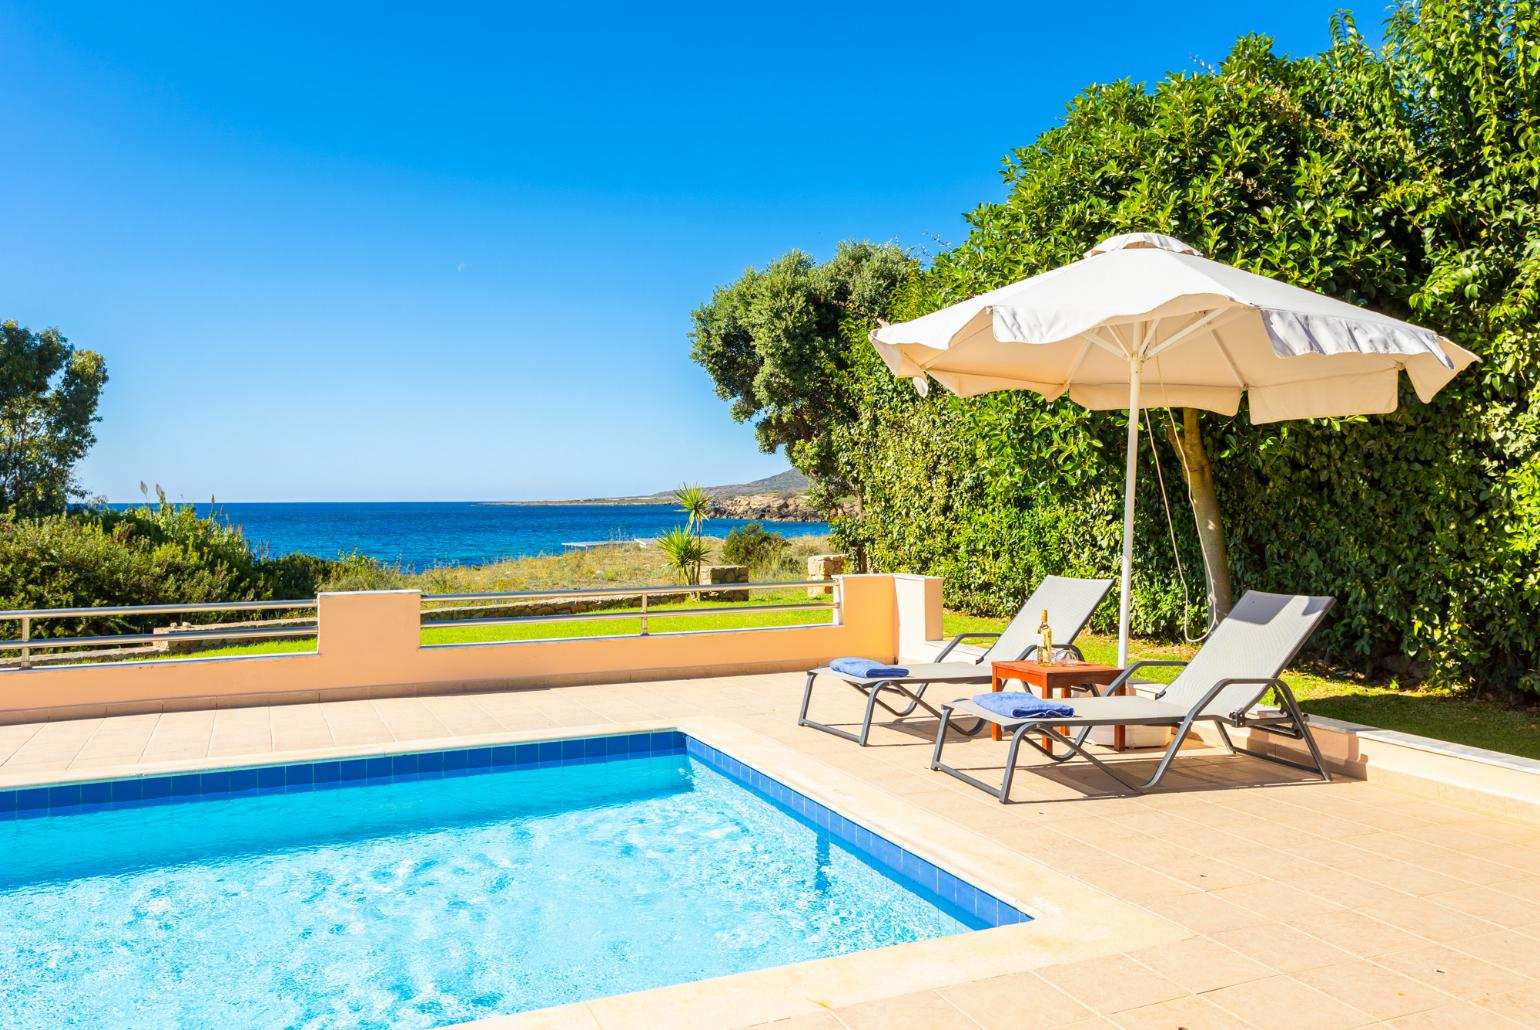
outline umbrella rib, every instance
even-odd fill
[[[1066,389],[1073,381],[1075,376],[1087,357],[1092,346],[1096,341],[1088,335],[1075,361],[1065,376],[1064,381]]]
[[[1229,307],[1211,311],[1174,334],[1152,351],[1147,354],[1147,358],[1155,356],[1169,349],[1186,340],[1199,329],[1208,326],[1225,317],[1233,314],[1246,308]]]
[[[1228,348],[1219,333],[1217,327],[1211,329],[1211,333],[1220,352],[1236,381],[1237,387],[1246,390],[1246,384],[1244,378],[1240,373],[1236,364],[1229,352]]]

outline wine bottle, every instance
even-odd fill
[[[1048,612],[1045,608],[1042,613],[1042,619],[1038,630],[1039,636],[1039,643],[1037,657],[1037,661],[1042,664],[1053,664],[1055,659],[1053,649],[1052,630],[1048,618]]]

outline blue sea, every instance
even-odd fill
[[[446,565],[477,565],[512,557],[561,553],[565,542],[652,538],[684,521],[675,505],[499,505],[468,502],[276,502],[216,504],[212,509],[242,529],[247,539],[274,556],[301,551],[329,558],[356,552],[411,571]],[[827,534],[826,523],[776,523],[766,527],[788,537]],[[721,537],[747,520],[711,519],[705,525],[706,536]],[[197,504],[199,514],[207,514],[211,505]]]

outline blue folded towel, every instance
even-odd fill
[[[901,678],[908,675],[908,668],[883,664],[874,660],[856,657],[841,657],[830,662],[830,668],[837,672],[859,678]]]
[[[1049,701],[1027,692],[992,692],[974,696],[972,700],[978,706],[1003,717],[1017,719],[1040,718],[1063,718],[1074,717],[1075,711],[1071,705]]]

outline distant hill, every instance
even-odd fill
[[[766,494],[805,494],[809,488],[809,481],[805,475],[793,468],[781,473],[747,483],[713,486],[704,488],[710,496],[718,498]],[[649,495],[647,499],[658,498],[672,498],[673,488]]]
[[[751,497],[769,499],[784,497],[804,498],[810,485],[806,476],[795,470],[787,471],[747,483],[719,485],[703,488],[715,500]],[[515,502],[479,502],[492,505],[610,504],[648,504],[673,501],[673,487],[650,495],[615,497],[582,498],[561,500]]]

